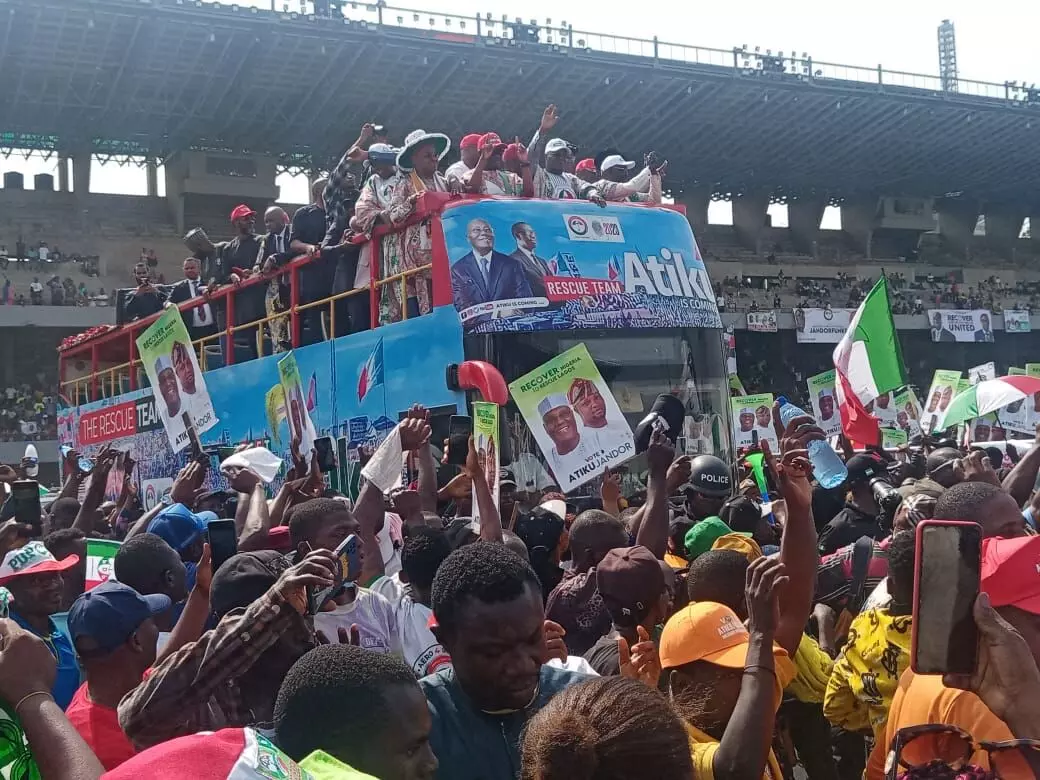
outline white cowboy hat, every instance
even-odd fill
[[[420,128],[408,134],[405,139],[404,144],[397,156],[397,165],[401,170],[410,171],[414,168],[411,157],[414,151],[424,143],[434,142],[439,161],[444,158],[451,146],[450,138],[446,135],[439,133],[428,133]]]

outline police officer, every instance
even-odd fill
[[[730,467],[718,457],[701,454],[692,459],[689,481],[683,486],[682,491],[686,498],[686,512],[690,519],[695,522],[713,516],[717,516],[726,500],[732,493],[733,479]]]

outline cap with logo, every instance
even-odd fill
[[[605,172],[611,168],[620,167],[630,170],[634,168],[637,163],[627,160],[619,154],[611,154],[604,158],[600,167],[601,171]]]
[[[650,550],[643,546],[637,545],[632,547],[611,549],[596,568],[596,577],[598,590],[615,624],[626,627],[634,627],[642,622],[665,590],[664,575],[659,562]]]
[[[459,144],[459,149],[475,148],[479,148],[482,134],[478,133],[471,133],[463,136]]]
[[[848,474],[847,483],[856,483],[868,481],[878,475],[887,473],[886,465],[874,454],[860,453],[850,458],[846,464]]]
[[[516,143],[511,143],[505,147],[503,154],[503,161],[519,161],[520,144]]]
[[[554,138],[547,142],[545,149],[545,154],[556,154],[567,150],[574,151],[576,147],[563,139],[559,138]]]
[[[497,133],[489,132],[480,137],[480,148],[483,148],[489,144],[493,145],[495,152],[502,153],[506,150],[506,145]]]
[[[243,204],[240,204],[233,209],[230,215],[230,221],[233,222],[255,216],[255,211],[247,205]]]
[[[163,613],[172,606],[172,600],[164,594],[142,595],[129,586],[109,579],[79,596],[73,603],[68,614],[67,623],[70,635],[74,643],[81,639],[91,639],[90,648],[78,647],[79,653],[107,653],[119,648],[148,619]]]
[[[1040,615],[1040,536],[1028,536],[1016,538],[986,538],[982,542],[981,590],[987,593],[993,607],[1012,606],[1034,615]]]
[[[205,532],[209,522],[218,519],[215,513],[206,511],[195,514],[182,504],[174,504],[158,514],[149,525],[147,532],[158,536],[168,543],[176,552],[183,552]]]
[[[597,171],[595,160],[591,158],[585,158],[578,162],[575,167],[575,172],[583,172],[596,173]]]
[[[42,541],[32,541],[22,547],[7,552],[0,567],[0,584],[4,584],[19,576],[34,575],[55,572],[59,573],[67,570],[79,563],[79,556],[74,554],[67,556],[59,561],[48,551]]]
[[[368,151],[368,158],[371,163],[376,164],[396,164],[397,155],[399,150],[386,143],[377,143],[369,146]]]

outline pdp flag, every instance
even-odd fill
[[[889,303],[887,279],[883,275],[868,294],[854,315],[845,334],[833,353],[836,376],[835,389],[844,433],[852,440],[864,444],[877,444],[881,441],[878,422],[866,409],[866,405],[883,393],[894,390],[905,384],[901,352]]]

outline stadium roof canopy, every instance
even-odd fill
[[[563,116],[557,131],[588,155],[612,145],[634,156],[654,147],[671,160],[668,183],[676,190],[699,182],[721,195],[768,191],[774,198],[825,197],[833,200],[877,193],[930,196],[958,193],[987,202],[1040,207],[1040,93],[1015,86],[959,80],[956,91],[944,90],[936,77],[813,62],[809,59],[691,47],[574,31],[351,4],[323,18],[184,0],[0,0],[0,146],[163,156],[191,147],[274,153],[285,167],[324,168],[352,141],[364,121],[382,122],[398,141],[415,126],[451,134],[494,129],[504,137],[530,137],[546,104],[557,103]]]

